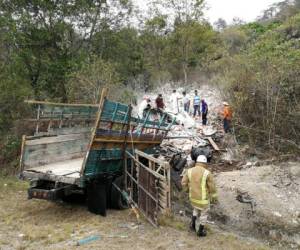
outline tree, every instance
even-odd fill
[[[150,80],[154,83],[155,81],[157,85],[163,84],[163,82],[167,80],[168,75],[166,64],[167,64],[166,55],[166,51],[168,44],[167,15],[157,15],[145,21],[145,26],[141,34],[141,41],[142,43],[144,56],[143,57],[143,62],[145,71],[149,73],[151,78]]]
[[[105,87],[109,87],[112,94],[120,85],[120,81],[119,76],[113,63],[108,62],[96,57],[92,57],[91,61],[87,61],[81,69],[73,74],[68,84],[68,95],[70,99],[74,102],[97,103],[99,102],[100,95],[101,93],[101,89]]]
[[[199,65],[211,46],[215,34],[211,26],[207,23],[201,23],[194,21],[189,21],[189,22],[178,24],[175,28],[174,32],[170,35],[171,43],[169,49],[169,56],[174,64],[173,71],[174,73],[174,70],[183,72],[184,83],[187,84],[188,80],[188,74],[190,68],[194,68]]]
[[[201,21],[203,16],[204,0],[167,0],[163,2],[163,6],[168,9],[175,13],[175,22],[180,23],[185,23],[189,21]]]
[[[26,70],[22,72],[25,78],[29,79],[36,98],[42,99],[51,98],[63,101],[67,101],[66,83],[68,82],[69,75],[80,66],[80,62],[87,56],[86,49],[90,49],[90,43],[95,33],[100,30],[103,24],[115,25],[120,19],[124,17],[130,8],[130,1],[104,1],[100,0],[86,1],[75,1],[69,0],[47,1],[40,0],[34,1],[3,0],[0,6],[2,11],[3,17],[7,21],[5,27],[14,39],[11,39],[10,44],[14,51],[16,59],[19,60]]]
[[[227,23],[226,20],[225,20],[221,18],[219,18],[214,24],[214,25],[217,29],[218,30],[220,31],[226,28],[227,27]]]

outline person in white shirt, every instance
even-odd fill
[[[184,111],[188,113],[189,113],[190,105],[190,100],[188,96],[188,94],[187,96],[185,90],[183,93],[183,99]]]
[[[147,110],[149,108],[149,104],[151,108],[151,101],[149,96],[145,95],[143,98],[143,100],[139,105],[138,110],[138,114],[140,118],[144,118],[145,114],[145,110]]]
[[[171,94],[172,110],[175,114],[179,113],[179,107],[178,100],[180,99],[180,95],[175,91],[177,90],[173,90],[173,93]]]

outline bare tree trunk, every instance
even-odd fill
[[[187,76],[188,78],[187,73],[187,68],[185,63],[183,63],[183,67],[184,81],[185,87],[187,84]]]

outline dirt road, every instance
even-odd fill
[[[162,226],[158,228],[153,228],[150,224],[145,221],[140,226],[136,226],[134,217],[129,215],[129,210],[123,211],[118,211],[110,210],[107,217],[103,217],[91,214],[87,210],[85,206],[81,205],[74,205],[36,200],[27,200],[26,195],[27,184],[10,178],[8,179],[0,179],[0,249],[94,249],[161,249],[248,249],[268,249],[267,247],[248,239],[241,238],[229,233],[222,232],[216,228],[210,228],[208,237],[200,240],[192,234],[186,231],[186,225],[181,222],[169,222],[172,226]],[[99,235],[101,239],[81,246],[76,246],[76,242],[80,239],[95,235]]]

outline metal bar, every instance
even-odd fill
[[[148,172],[147,171],[146,176],[147,180],[146,178],[146,185],[148,191],[150,186],[150,181],[149,177],[150,173]],[[147,195],[146,198],[146,214],[149,215],[149,195]]]
[[[154,157],[143,152],[137,149],[135,149],[135,152],[136,154],[141,156],[147,159],[160,165],[163,164],[165,164],[165,161],[160,160],[155,158]]]
[[[150,109],[147,114],[143,124],[140,131],[139,136],[142,134],[145,126],[148,118],[149,118],[150,114]]]
[[[167,137],[163,138],[165,139],[190,139],[195,137],[193,136],[169,136]]]
[[[149,168],[138,161],[138,160],[133,158],[134,160],[137,164],[153,174],[155,176],[160,179],[164,180],[164,177],[160,175],[154,171],[149,169]],[[132,156],[130,153],[129,155],[132,157]]]
[[[125,141],[121,140],[113,140],[103,139],[97,138],[93,141],[96,142],[111,143],[122,143]],[[159,144],[162,142],[160,141],[130,141],[131,143],[138,144]]]
[[[37,119],[36,130],[36,135],[39,131],[39,126],[40,112],[40,108],[41,110],[40,105],[38,105]]]
[[[132,158],[131,161],[131,171],[132,179],[133,181],[133,174],[134,162]],[[133,201],[133,191],[134,193],[133,186],[133,182],[132,180],[131,183],[131,193],[132,197],[131,197]]]
[[[125,190],[127,191],[127,170],[128,166],[127,161],[127,156],[125,153],[124,159],[125,163],[124,161],[124,180],[125,184],[124,182],[125,186]]]
[[[156,125],[154,125],[150,126],[152,125],[146,126],[145,124],[144,128],[149,129],[156,129],[156,127],[155,127]],[[114,121],[115,124],[119,124],[123,125],[125,124],[126,126],[126,123],[125,123],[121,121]],[[171,129],[163,128],[165,127],[161,128],[160,127],[159,131],[168,131]],[[107,119],[101,119],[101,122],[111,122],[111,120]],[[136,127],[138,123],[132,122],[131,121],[131,126],[135,126]],[[168,126],[169,128],[169,125]]]
[[[130,104],[128,107],[128,123],[126,125],[126,129],[124,139],[123,153],[122,154],[124,158],[126,155],[127,140],[128,132],[130,128],[130,124],[131,114],[132,108]],[[126,116],[127,116],[126,114],[125,118],[126,120]]]
[[[114,122],[114,119],[116,115],[118,109],[119,103],[116,103],[115,109],[112,116],[112,122]]]
[[[138,188],[141,188],[148,196],[149,194],[149,196],[152,200],[156,201],[156,198],[149,193],[141,184],[140,186],[139,179],[137,182],[132,175],[128,174],[131,179],[134,179],[134,181],[138,186]]]
[[[61,112],[60,119],[59,128],[61,128],[63,123],[63,109]]]
[[[52,124],[52,118],[51,119],[50,117],[50,119],[47,130],[49,132],[51,128]],[[53,113],[53,107],[51,110],[51,118]]]
[[[158,227],[158,225],[156,224],[150,219],[146,216],[145,212],[141,209],[138,210],[143,214],[143,215],[151,224],[152,225],[155,227]],[[137,207],[139,207],[137,203],[133,201],[134,205]]]

